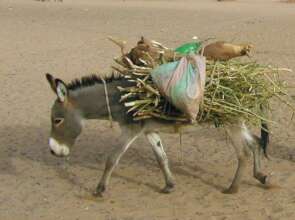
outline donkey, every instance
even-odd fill
[[[103,120],[108,119],[109,115],[108,106],[110,106],[112,118],[118,123],[122,131],[122,138],[126,144],[119,146],[108,156],[103,174],[93,195],[102,196],[108,186],[112,172],[123,155],[140,135],[145,135],[151,146],[165,179],[165,185],[162,191],[164,193],[171,193],[176,185],[168,164],[168,159],[163,147],[159,133],[164,132],[169,132],[174,133],[177,131],[186,132],[190,127],[197,126],[188,123],[178,124],[171,122],[150,119],[140,122],[134,122],[125,112],[124,106],[119,101],[121,96],[116,86],[127,86],[131,83],[121,77],[117,78],[113,75],[103,79],[95,75],[89,76],[74,80],[68,84],[59,79],[55,79],[52,75],[46,74],[47,81],[57,97],[52,107],[51,114],[51,132],[49,140],[49,146],[52,154],[59,157],[64,157],[69,155],[71,149],[82,130],[82,121],[86,119],[92,119]],[[266,123],[262,123],[261,134],[260,138],[251,133],[243,122],[237,122],[224,127],[235,149],[238,161],[238,165],[232,183],[223,193],[233,193],[237,192],[250,150],[253,154],[254,159],[253,171],[253,175],[261,184],[266,184],[267,180],[267,176],[261,172],[261,154],[263,149],[266,157],[266,150],[269,136]]]

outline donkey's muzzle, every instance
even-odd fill
[[[57,140],[51,137],[50,139],[49,137],[49,145],[51,154],[55,156],[64,157],[69,155],[70,151],[69,147],[68,146],[64,144],[60,144]]]

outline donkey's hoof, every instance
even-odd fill
[[[259,173],[256,174],[255,177],[261,184],[265,185],[267,182],[267,180],[268,176],[264,174],[259,172]]]
[[[265,175],[261,177],[259,181],[262,182],[260,183],[266,185],[267,184],[267,180],[268,176],[266,175]]]
[[[238,192],[238,188],[236,187],[230,187],[227,189],[223,190],[223,193],[226,194],[234,194]]]
[[[104,197],[104,193],[102,192],[94,191],[93,194],[94,197],[102,197],[100,198]]]
[[[172,193],[175,189],[174,184],[169,184],[171,185],[166,185],[161,191],[161,193],[167,194]]]
[[[98,185],[94,193],[93,192],[93,196],[98,197],[104,197],[106,189],[107,188],[103,185]]]

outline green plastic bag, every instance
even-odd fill
[[[198,53],[201,48],[201,43],[199,42],[189,42],[191,43],[187,43],[182,45],[174,50],[176,52],[182,55],[187,55],[193,52],[194,54]]]
[[[199,105],[203,97],[204,90],[205,84],[206,64],[205,57],[197,55],[191,55],[188,57],[186,56],[177,61],[161,65],[153,70],[151,74],[153,81],[159,90],[161,94],[167,98],[174,106],[185,114],[190,121],[195,121],[199,110]]]

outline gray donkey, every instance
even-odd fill
[[[52,89],[57,96],[51,111],[51,120],[52,126],[49,143],[51,153],[56,156],[63,157],[68,156],[72,147],[82,130],[82,121],[85,119],[94,119],[103,120],[108,119],[109,115],[107,101],[109,101],[112,116],[114,121],[118,122],[122,132],[122,138],[126,143],[122,146],[118,146],[108,157],[106,163],[104,172],[94,194],[102,196],[108,186],[112,172],[122,156],[139,136],[144,134],[150,143],[159,165],[164,175],[165,181],[165,186],[161,192],[168,193],[174,190],[175,183],[168,164],[168,159],[164,150],[159,134],[161,132],[186,132],[190,127],[197,126],[188,123],[178,124],[171,122],[150,119],[142,122],[134,122],[130,116],[126,115],[124,107],[119,101],[121,95],[116,86],[127,86],[131,83],[121,78],[117,78],[112,75],[102,80],[99,76],[93,75],[74,80],[70,84],[65,84],[61,79],[56,79],[50,74],[45,75]],[[262,123],[261,134],[261,139],[251,133],[243,122],[237,122],[226,126],[225,128],[237,155],[238,165],[232,182],[228,189],[223,192],[228,193],[234,193],[238,191],[238,188],[249,154],[248,148],[253,152],[254,162],[253,174],[256,179],[264,185],[268,177],[260,171],[260,165],[261,153],[263,149],[266,157],[266,149],[268,142],[267,124]],[[106,92],[105,85],[107,89],[109,100],[106,99]]]

